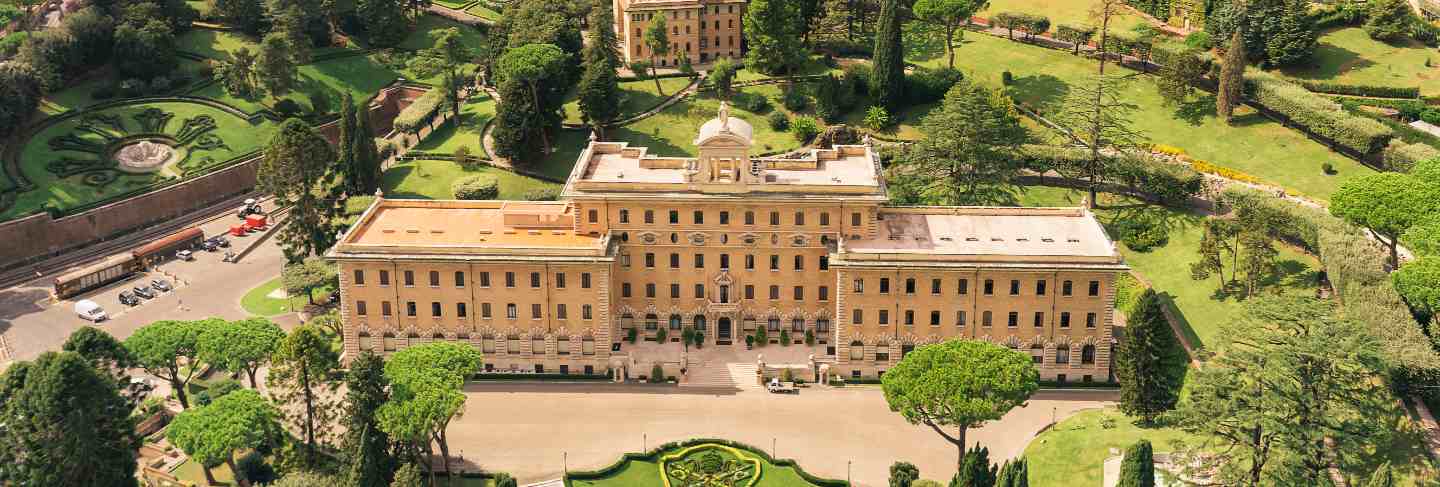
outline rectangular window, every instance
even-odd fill
[[[968,279],[959,279],[957,286],[957,294],[962,295],[968,295]]]
[[[583,289],[587,289],[591,288],[591,273],[581,273],[581,286]]]
[[[1018,326],[1018,312],[1012,311],[1007,314],[1007,326],[1013,328]]]
[[[824,302],[829,300],[829,295],[828,286],[819,286],[817,296],[817,300]]]
[[[993,322],[992,316],[993,314],[992,312],[987,310],[982,313],[982,325],[986,327],[992,326]]]
[[[417,317],[417,306],[415,302],[411,301],[406,301],[406,316],[411,317]]]
[[[793,266],[795,270],[799,271],[804,269],[804,259],[802,255],[795,255],[794,258]]]
[[[387,317],[392,316],[392,312],[391,303],[388,301],[381,301],[382,309],[382,316]]]
[[[745,299],[750,300],[754,299],[754,285],[744,285],[744,293]]]
[[[431,313],[431,317],[438,317],[442,316],[442,306],[440,302],[432,302]]]
[[[357,316],[364,316],[367,314],[366,303],[365,301],[356,301],[355,306]]]
[[[678,253],[671,253],[669,256],[669,264],[670,268],[674,269],[678,269],[680,266],[680,261]]]
[[[852,312],[852,324],[857,324],[855,325],[863,324],[863,311],[860,309],[853,309]]]
[[[697,269],[703,269],[705,266],[704,258],[704,254],[694,254],[694,267]]]
[[[985,279],[983,285],[983,295],[990,296],[994,294],[994,282],[990,279]]]
[[[461,302],[457,304],[457,317],[462,318],[467,318],[467,307],[466,303]]]
[[[852,219],[851,226],[857,226],[857,227],[861,225],[861,213],[855,211],[852,215]]]
[[[939,326],[941,319],[940,311],[931,311],[930,318],[930,326]]]
[[[705,288],[704,284],[694,284],[694,299],[703,299],[705,296]]]
[[[878,324],[883,326],[888,324],[888,310],[883,309],[878,311],[879,315],[878,316]]]
[[[728,225],[729,215],[728,211],[721,211],[719,214],[719,223],[722,225]]]
[[[818,266],[819,270],[823,271],[827,271],[829,268],[828,255],[821,255],[818,259]]]
[[[905,310],[904,317],[904,324],[907,326],[914,326],[914,310]]]
[[[704,212],[701,210],[695,210],[693,213],[693,224],[699,225],[704,223]]]
[[[438,287],[440,284],[440,276],[438,271],[429,271],[429,285],[432,287]]]
[[[620,209],[618,217],[619,223],[629,223],[629,213],[628,209]]]
[[[932,279],[931,288],[931,293],[934,295],[941,295],[942,281],[939,279]]]
[[[822,212],[819,216],[819,222],[820,226],[829,226],[829,212]]]
[[[1009,294],[1012,296],[1016,296],[1020,294],[1020,280],[1011,280],[1010,285]]]
[[[1090,281],[1088,289],[1088,295],[1092,297],[1099,296],[1100,285],[1099,281]]]
[[[770,264],[769,268],[773,271],[778,271],[779,267],[779,255],[770,255]]]
[[[863,279],[854,279],[852,286],[852,292],[856,294],[863,294],[864,290],[864,283]]]
[[[598,211],[594,209],[591,209],[587,211],[588,223],[594,224],[598,222]]]
[[[755,267],[755,262],[754,255],[745,255],[745,270],[753,270]]]
[[[540,303],[536,303],[531,305],[532,319],[540,319],[542,315],[542,307]]]
[[[541,274],[537,272],[532,272],[530,275],[530,287],[536,289],[541,288]]]
[[[775,285],[771,285],[769,288],[769,299],[774,300],[779,300],[779,286]]]
[[[515,276],[513,272],[505,272],[505,287],[510,288],[515,288]]]
[[[627,282],[622,283],[621,289],[622,297],[627,298],[631,297],[632,294],[631,289],[631,284]]]
[[[967,312],[964,310],[958,310],[956,314],[956,326],[962,327],[967,325]]]
[[[779,212],[771,211],[769,217],[769,221],[771,226],[778,226],[780,223],[780,219]]]
[[[1033,322],[1033,326],[1039,328],[1044,327],[1044,312],[1035,312]]]
[[[880,278],[879,293],[882,294],[888,294],[890,289],[890,283],[889,278]]]
[[[744,225],[754,225],[754,213],[751,211],[746,211],[744,215]]]
[[[794,286],[793,291],[793,299],[797,301],[802,301],[804,298],[804,286]]]
[[[1046,295],[1047,291],[1047,281],[1043,280],[1038,280],[1040,281],[1036,281],[1036,295],[1041,296]]]
[[[644,223],[649,224],[654,224],[654,214],[653,210],[645,210],[644,217]]]
[[[654,268],[654,253],[645,253],[645,264],[646,268]]]
[[[680,299],[680,285],[677,283],[673,283],[669,285],[670,291],[670,299]]]
[[[592,309],[592,305],[588,304],[584,304],[586,305],[582,305],[582,319],[589,320],[593,319]]]
[[[645,285],[646,291],[645,298],[656,298],[656,287],[654,283],[648,283]]]
[[[387,270],[379,270],[379,285],[383,286],[387,286],[390,284],[389,273]]]
[[[480,272],[480,286],[486,288],[490,287],[490,276],[489,272]]]
[[[906,278],[905,283],[905,294],[910,295],[914,295],[916,292],[916,280],[913,278]]]
[[[668,215],[668,219],[669,223],[673,225],[675,224],[679,224],[679,212],[676,210],[669,210]]]
[[[1073,296],[1073,282],[1069,280],[1062,281],[1062,296]]]
[[[554,287],[558,289],[564,289],[566,286],[566,277],[565,273],[561,272],[555,274],[555,278]]]
[[[798,211],[794,214],[795,222],[795,226],[803,226],[805,223],[805,216],[804,212]]]
[[[464,288],[466,283],[465,275],[463,271],[455,271],[454,275],[455,281],[455,287],[460,288]]]
[[[568,318],[567,308],[566,304],[562,303],[556,304],[556,311],[555,315],[557,320],[564,320]]]
[[[518,311],[517,307],[515,303],[507,303],[506,308],[506,317],[509,319],[518,319]]]
[[[1070,321],[1071,317],[1070,312],[1061,312],[1060,317],[1060,328],[1070,328]]]
[[[404,286],[410,287],[414,285],[414,274],[412,270],[404,270],[403,273],[403,278]]]
[[[728,254],[720,254],[720,269],[730,269],[730,259]]]
[[[352,284],[358,286],[364,286],[364,275],[363,270],[359,269],[354,269],[354,276]]]
[[[486,302],[481,304],[481,319],[488,319],[492,318],[491,303]]]
[[[1095,328],[1096,326],[1097,317],[1096,313],[1087,313],[1086,320],[1086,328]]]

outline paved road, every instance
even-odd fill
[[[808,388],[798,395],[774,395],[759,390],[711,395],[694,389],[655,385],[482,383],[469,385],[465,415],[451,424],[449,435],[452,451],[483,467],[515,474],[522,483],[559,477],[563,457],[571,470],[594,469],[614,463],[623,454],[666,442],[698,437],[726,438],[769,449],[773,438],[778,456],[796,458],[805,469],[819,476],[844,479],[848,460],[855,483],[864,486],[885,486],[889,465],[899,459],[917,464],[923,477],[947,480],[954,472],[956,449],[927,427],[907,425],[899,415],[890,412],[878,387]],[[970,432],[970,439],[990,447],[993,460],[1000,461],[1020,454],[1035,434],[1051,421],[1052,413],[1061,420],[1079,410],[1100,407],[1117,398],[1112,391],[1069,391],[1040,393],[1024,408],[1013,411],[1002,420]]]
[[[196,261],[165,263],[152,272],[80,296],[98,302],[113,318],[98,325],[122,340],[144,324],[163,319],[196,319],[214,316],[229,319],[248,317],[238,302],[247,290],[278,275],[284,257],[271,237],[238,263],[223,263],[221,253],[196,252]],[[50,302],[53,273],[0,291],[0,331],[9,347],[9,360],[28,360],[47,350],[58,350],[70,333],[87,323],[73,313],[73,301]],[[118,293],[141,282],[149,283],[153,278],[163,278],[177,285],[176,289],[131,309],[118,303]],[[207,236],[221,233],[236,221],[232,218],[221,218],[201,226]],[[232,247],[237,247],[257,238],[257,234],[245,237],[231,237]],[[282,326],[294,324],[281,317]],[[0,364],[7,358],[0,351]]]

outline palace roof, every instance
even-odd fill
[[[573,231],[574,209],[568,202],[535,202],[387,199],[378,197],[331,253],[338,257],[375,253],[394,254],[487,254],[541,256],[564,255],[604,255],[609,237],[581,234]]]
[[[1123,258],[1098,221],[1086,208],[949,207],[891,207],[881,209],[877,223],[877,237],[868,239],[842,239],[838,256],[846,263],[920,261],[967,263],[993,262],[1049,264],[1058,263],[1108,265],[1123,265]]]

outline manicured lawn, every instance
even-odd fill
[[[236,31],[222,31],[200,28],[195,28],[189,30],[177,39],[176,44],[179,50],[196,54],[213,59],[228,59],[228,53],[235,51],[242,47],[248,48],[252,53],[258,53],[258,42]]]
[[[281,98],[294,100],[307,110],[312,108],[309,94],[325,92],[330,101],[330,109],[337,112],[340,92],[349,92],[356,101],[365,100],[382,88],[403,75],[379,62],[374,55],[362,55],[331,59],[299,67],[297,86],[289,93]],[[229,94],[219,84],[213,84],[190,94],[214,99],[248,111],[257,111],[264,107],[273,107],[276,101],[268,96],[246,99]]]
[[[113,74],[107,72],[81,82],[67,87],[57,92],[48,94],[44,100],[47,104],[40,107],[44,113],[53,115],[68,110],[76,109],[102,102],[109,100],[97,100],[92,96],[96,89],[108,83],[118,83]],[[198,61],[179,58],[176,71],[190,76],[192,80],[188,86],[180,87],[178,92],[172,90],[171,94],[181,92],[205,80],[194,79],[202,64]]]
[[[1132,118],[1134,124],[1151,142],[1179,147],[1195,158],[1248,173],[1313,198],[1325,200],[1348,178],[1373,173],[1371,169],[1333,152],[1297,132],[1252,112],[1240,115],[1233,125],[1224,123],[1215,116],[1213,95],[1198,96],[1193,102],[1174,107],[1164,105],[1150,76],[1120,69],[1119,73],[1130,73],[1122,95],[1124,100],[1137,106]],[[969,79],[1000,85],[1001,73],[1009,70],[1015,78],[1009,89],[1017,101],[1039,108],[1042,114],[1056,112],[1072,84],[1083,82],[1095,72],[1094,62],[1064,52],[1037,47],[990,36],[971,33],[957,52],[957,64]],[[937,66],[944,64],[943,57],[917,60],[922,65]],[[1325,175],[1320,166],[1327,162],[1334,166],[1339,174]]]
[[[472,6],[466,9],[466,12],[471,14],[491,21],[498,22],[502,19],[502,14],[488,7],[482,2]]]
[[[281,277],[277,277],[248,291],[241,299],[242,308],[247,312],[257,316],[268,317],[284,314],[290,312],[301,310],[309,302],[302,296],[295,296],[283,298],[274,298],[267,295],[282,287]],[[317,303],[323,302],[330,292],[330,288],[319,288],[312,291],[311,295]]]
[[[1169,243],[1146,252],[1136,252],[1121,244],[1120,249],[1128,265],[1151,284],[1156,292],[1174,306],[1173,310],[1193,344],[1213,349],[1224,339],[1220,334],[1223,325],[1240,317],[1244,305],[1237,297],[1217,295],[1218,284],[1215,278],[1199,281],[1190,278],[1189,265],[1198,260],[1199,243],[1203,233],[1203,216],[1160,207],[1144,205],[1130,199],[1102,193],[1100,200],[1102,207],[1097,213],[1098,218],[1107,225],[1121,218],[1152,218],[1169,228]],[[1266,292],[1278,290],[1285,292],[1313,293],[1318,263],[1315,258],[1291,247],[1281,245],[1277,260],[1280,271],[1276,280],[1265,287]],[[1030,186],[1020,199],[1023,206],[1079,206],[1086,195],[1083,191],[1060,188]]]
[[[1052,30],[1060,24],[1065,23],[1085,25],[1097,25],[1090,18],[1088,13],[1095,2],[1091,0],[990,0],[988,9],[977,14],[978,17],[989,18],[999,12],[1015,12],[1045,15],[1050,19]],[[1111,31],[1128,31],[1135,26],[1147,23],[1141,16],[1128,14],[1117,19],[1112,19]],[[960,59],[957,52],[957,65]]]
[[[1080,412],[1035,437],[1023,453],[1029,463],[1029,483],[1034,487],[1102,486],[1103,464],[1113,448],[1121,451],[1141,439],[1149,439],[1156,453],[1172,451],[1171,442],[1177,439],[1196,441],[1195,437],[1177,429],[1158,427],[1140,428],[1133,419],[1112,408]]]
[[[668,451],[656,457],[656,461],[630,460],[609,477],[597,480],[585,480],[573,479],[568,482],[569,487],[658,487],[666,485],[660,475],[659,458],[677,451]],[[793,467],[780,467],[761,459],[761,471],[759,480],[752,487],[811,487],[815,485],[803,479]],[[743,452],[747,456],[754,456],[750,453]]]
[[[558,188],[560,185],[521,175],[508,171],[487,166],[483,166],[472,170],[466,170],[456,163],[450,161],[427,160],[423,161],[408,161],[395,164],[383,174],[381,185],[387,197],[421,199],[454,199],[451,186],[455,180],[468,175],[483,174],[494,175],[498,180],[500,191],[499,199],[512,200],[523,200],[530,190],[545,188]]]
[[[83,175],[59,178],[45,168],[50,162],[67,157],[81,159],[98,157],[89,153],[69,150],[55,151],[47,144],[50,139],[73,133],[88,141],[103,142],[99,136],[77,129],[81,122],[80,117],[74,117],[46,128],[27,142],[21,153],[21,169],[30,181],[36,185],[36,189],[19,195],[14,206],[0,214],[0,220],[30,213],[47,204],[63,209],[107,199],[157,182],[159,174],[122,175],[112,182],[98,188],[82,183]],[[254,125],[225,111],[192,102],[162,102],[121,106],[98,111],[98,114],[119,116],[129,133],[138,133],[141,125],[131,117],[145,109],[154,107],[174,114],[164,131],[170,134],[176,134],[185,120],[206,114],[215,120],[216,128],[212,133],[218,136],[226,145],[207,151],[192,151],[191,160],[209,156],[219,163],[260,148],[265,142],[274,124],[267,121]]]
[[[423,141],[416,145],[412,150],[452,154],[461,146],[467,147],[473,156],[484,156],[481,142],[482,130],[487,122],[494,117],[496,103],[485,94],[470,97],[462,107],[460,124],[449,123],[433,132]]]
[[[611,130],[609,136],[612,140],[627,141],[633,145],[649,147],[652,154],[665,155],[695,155],[696,151],[693,142],[699,128],[704,122],[718,116],[719,101],[710,95],[702,95],[674,104],[657,114],[630,125]],[[770,112],[756,114],[734,106],[731,111],[731,116],[741,118],[753,126],[752,154],[767,153],[790,150],[802,145],[788,132],[779,132],[772,129],[764,117]]]
[[[204,485],[205,481],[205,475],[202,467],[199,463],[192,460],[187,460],[175,468],[171,473],[176,476],[179,480],[192,482],[196,485]],[[230,470],[228,466],[222,463],[221,465],[211,468],[212,475],[217,482],[225,484],[234,482],[234,475]]]
[[[1390,44],[1371,39],[1362,28],[1354,27],[1328,31],[1320,36],[1317,49],[1307,65],[1283,70],[1284,74],[1297,78],[1332,81],[1344,83],[1406,87],[1419,86],[1425,95],[1440,94],[1440,56],[1419,42],[1409,39],[1397,44]],[[1426,66],[1426,60],[1431,60],[1432,66]]]
[[[811,56],[805,64],[793,75],[811,75],[822,74],[828,72],[839,72],[839,69],[833,69],[825,65],[821,56]],[[772,76],[745,68],[736,71],[736,81],[746,81],[770,78]]]
[[[452,27],[458,28],[462,35],[462,43],[472,49],[477,49],[484,45],[484,34],[478,30],[450,19],[431,14],[427,14],[419,18],[411,34],[396,47],[403,49],[417,50],[432,47],[434,43],[434,39],[440,30]]]
[[[656,82],[652,80],[619,82],[622,99],[620,106],[621,118],[629,117],[653,108],[659,105],[665,100],[688,86],[692,81],[688,78],[661,78],[660,82],[664,95],[656,91]],[[567,102],[564,106],[567,123],[582,123],[581,113],[578,101],[578,96],[573,90],[567,96]]]

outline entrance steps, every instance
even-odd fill
[[[755,363],[711,363],[695,364],[690,367],[685,381],[679,385],[683,387],[693,387],[739,389],[764,389],[756,382],[755,375],[757,368]]]

